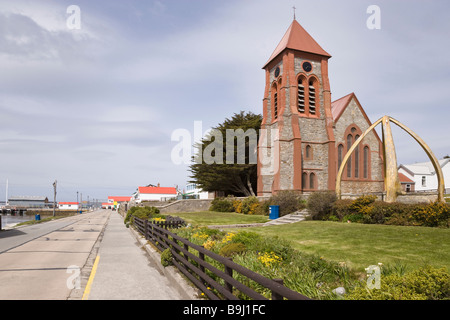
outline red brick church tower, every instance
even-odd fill
[[[262,135],[258,147],[258,195],[270,195],[281,190],[291,190],[299,192],[308,192],[318,190],[334,190],[339,162],[342,158],[343,150],[350,147],[355,140],[347,141],[351,144],[347,147],[345,133],[356,130],[360,134],[370,125],[370,121],[354,95],[348,95],[344,103],[340,98],[337,105],[333,109],[328,74],[328,61],[331,56],[322,48],[300,24],[294,19],[287,31],[263,68],[265,72],[266,78],[263,107]],[[346,181],[362,180],[362,170],[373,170],[368,162],[373,160],[373,167],[381,168],[380,157],[368,157],[373,151],[379,154],[379,137],[369,137],[372,148],[362,164],[362,150],[353,161],[353,166],[359,169],[357,177],[352,172]],[[382,171],[372,174],[364,182],[380,181]],[[357,105],[349,116],[344,112],[349,105]],[[337,116],[341,119],[339,128],[343,127],[336,132]],[[379,183],[373,190],[379,191]],[[338,159],[338,147],[340,151]]]

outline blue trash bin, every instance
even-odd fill
[[[274,219],[278,219],[279,217],[279,205],[271,205],[273,206],[269,206],[269,219],[273,220]]]
[[[40,214],[36,214],[35,216],[35,220],[37,221],[41,220]]]

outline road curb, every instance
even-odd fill
[[[181,275],[179,271],[175,267],[171,266],[166,267],[162,266],[161,261],[160,254],[157,250],[152,247],[144,237],[131,227],[129,229],[137,241],[141,246],[146,251],[148,256],[151,260],[156,266],[159,270],[169,281],[181,296],[185,300],[199,300],[199,296],[200,294],[199,290],[194,287],[185,279]]]

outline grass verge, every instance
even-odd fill
[[[253,231],[263,235],[277,236],[281,238],[290,240],[295,248],[303,252],[317,254],[328,260],[339,262],[344,262],[351,268],[361,272],[370,265],[375,265],[380,262],[384,264],[406,264],[408,268],[415,269],[427,264],[439,267],[445,267],[450,271],[450,229],[446,229],[426,227],[414,227],[331,222],[323,221],[302,221],[304,222],[275,226],[247,228],[249,231]]]

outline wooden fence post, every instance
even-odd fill
[[[233,277],[233,269],[225,265],[224,264],[225,270],[225,272],[228,276]],[[233,286],[229,283],[226,280],[225,283],[225,287],[227,291],[232,292]],[[232,261],[232,258],[228,258],[228,260]]]
[[[146,240],[150,239],[148,237],[148,220],[146,220],[148,219],[144,220],[144,236]]]
[[[199,251],[199,258],[203,261],[205,261],[205,257],[204,253]],[[205,273],[205,271],[206,271],[204,266],[200,264],[199,267],[201,271]],[[206,283],[205,279],[201,278],[200,279],[203,284],[207,284]],[[204,246],[201,247],[204,248]]]
[[[272,290],[272,297],[271,295],[272,300],[283,300],[283,296],[280,295]],[[284,283],[283,279],[273,279],[273,281],[274,281],[281,285],[284,285]]]

